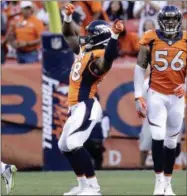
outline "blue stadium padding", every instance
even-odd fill
[[[56,94],[60,83],[64,86],[68,86],[69,79],[68,81],[70,71],[74,58],[74,54],[65,41],[63,36],[60,34],[56,34],[46,33],[42,35],[43,70],[43,76],[49,79],[53,79],[57,84],[52,86],[52,94],[56,92]],[[57,144],[58,140],[57,141],[56,135],[52,134],[46,135],[44,128],[48,122],[43,120],[43,157],[44,163],[43,170],[70,170],[71,168],[65,157],[61,154],[58,148]],[[54,106],[56,103],[58,106],[58,100],[51,95],[52,103],[53,106],[50,112],[50,102],[49,104],[49,114],[51,111],[52,125],[52,130],[55,130],[57,127],[54,122],[54,115],[55,111]],[[44,85],[50,88],[51,87],[47,81],[43,79],[43,85]],[[44,104],[44,100],[45,96],[43,92],[43,107],[48,107],[45,102]],[[44,110],[42,115],[47,115]],[[50,131],[50,124],[49,129]]]
[[[71,50],[61,34],[57,34],[45,33],[42,37],[42,45],[43,63],[44,73],[48,76],[61,82],[65,82],[67,85],[69,81],[69,73],[73,62],[74,56],[72,50]]]

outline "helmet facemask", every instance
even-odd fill
[[[158,15],[158,23],[160,27],[160,30],[166,35],[175,35],[179,32],[181,31],[182,25],[182,16],[179,10],[178,9],[176,13],[176,9],[175,12],[168,11],[167,13],[167,11],[163,12],[165,11],[160,11]]]
[[[177,17],[164,17],[162,22],[161,20],[160,22],[163,30],[166,35],[172,35],[176,34],[181,30],[180,25],[181,27],[181,22],[179,22]]]

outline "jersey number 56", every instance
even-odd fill
[[[154,65],[157,70],[160,71],[164,71],[168,68],[169,64],[168,60],[166,58],[168,55],[168,51],[156,51],[155,54],[155,62],[162,63],[163,65],[164,66],[160,66],[157,64]],[[176,71],[180,71],[184,66],[184,61],[180,58],[183,53],[183,51],[179,51],[176,55],[171,62],[171,64],[170,65],[172,70]]]

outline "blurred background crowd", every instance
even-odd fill
[[[157,28],[157,14],[162,7],[169,4],[177,6],[181,11],[183,15],[183,22],[182,26],[183,30],[187,30],[187,2],[183,1],[151,1],[147,0],[143,1],[71,1],[75,6],[75,11],[73,15],[74,26],[77,34],[81,37],[86,35],[85,28],[91,21],[99,19],[105,20],[112,24],[117,19],[124,20],[126,29],[120,35],[118,45],[118,58],[135,57],[134,63],[135,62],[139,49],[139,40],[145,31]],[[41,34],[46,31],[49,31],[49,17],[45,7],[45,1],[12,1],[2,0],[1,4],[1,63],[6,69],[6,65],[22,65],[33,64],[34,67],[42,59],[41,50]],[[107,113],[104,112],[101,121],[94,129],[91,136],[93,140],[89,140],[85,145],[94,158],[95,160],[95,167],[100,170],[103,160],[103,153],[105,150],[103,146],[103,139],[107,138],[111,127],[110,118]],[[145,165],[152,166],[153,164],[151,156],[150,147],[148,149],[143,148],[140,141],[141,161],[141,166],[144,167]],[[69,1],[58,1],[62,23],[63,19],[64,5]],[[139,136],[144,138],[143,131]],[[98,135],[98,130],[102,134]],[[120,62],[122,67],[124,64]]]
[[[85,27],[92,21],[98,19],[102,19],[111,23],[117,19],[125,20],[124,21],[126,25],[126,30],[120,35],[118,56],[122,57],[127,55],[130,56],[135,56],[138,54],[139,46],[138,42],[144,31],[151,29],[157,28],[156,16],[158,11],[164,6],[168,4],[176,5],[180,9],[184,16],[183,25],[183,29],[187,29],[187,2],[181,1],[151,1],[145,0],[147,1],[79,1],[71,2],[76,6],[76,10],[73,16],[74,23],[77,34],[81,36],[85,36]],[[2,64],[8,59],[12,59],[17,60],[18,63],[22,64],[38,62],[41,58],[40,47],[40,36],[42,32],[49,30],[49,17],[44,5],[44,1],[9,1],[3,0],[1,3],[1,22],[2,26],[1,31],[1,48]],[[63,22],[63,11],[64,6],[67,1],[59,1],[59,6],[62,20]]]

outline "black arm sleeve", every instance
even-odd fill
[[[103,63],[100,66],[101,72],[105,73],[105,72],[109,71],[112,66],[112,64],[114,60],[115,59],[116,59],[118,55],[117,46],[118,40],[116,39],[110,38],[112,39],[110,39],[105,51]]]
[[[118,40],[111,38],[109,41],[109,42],[105,50],[105,53],[103,58],[96,58],[95,60],[91,61],[90,65],[90,69],[93,74],[97,76],[100,76],[104,74],[108,71],[109,71],[112,66],[113,61],[116,57],[117,59],[117,44]]]
[[[117,58],[118,53],[117,52],[118,48],[117,50],[117,44],[118,40],[116,39],[111,38],[109,41],[108,45],[107,45],[104,57],[104,60],[108,62],[113,62],[114,59]]]

